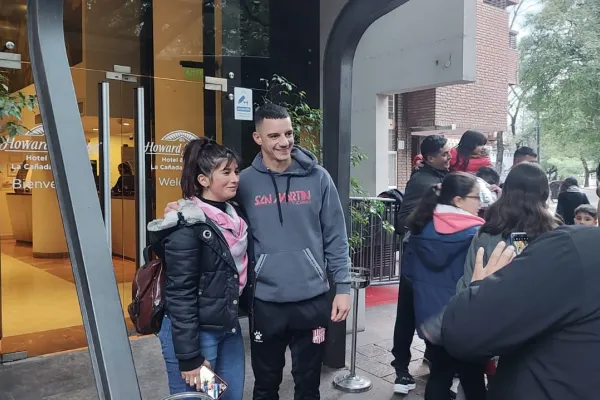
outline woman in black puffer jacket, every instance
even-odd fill
[[[252,256],[247,253],[252,249],[251,235],[247,220],[238,206],[228,201],[235,196],[239,180],[237,156],[230,150],[209,139],[203,138],[190,142],[184,151],[184,164],[181,181],[184,199],[179,201],[179,211],[167,214],[164,219],[149,223],[149,230],[159,235],[163,231],[165,236],[162,240],[167,274],[165,286],[166,314],[159,336],[166,364],[170,390],[172,394],[206,389],[200,379],[200,367],[204,365],[210,368],[227,383],[227,388],[221,400],[242,400],[245,372],[245,358],[244,345],[238,320],[238,312],[241,304],[247,304],[245,290],[251,287]]]

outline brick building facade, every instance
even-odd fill
[[[505,8],[515,4],[518,0],[477,0],[477,28],[476,43],[477,77],[475,83],[448,86],[394,95],[392,104],[395,110],[394,126],[391,132],[390,146],[399,145],[396,149],[390,148],[390,151],[396,150],[396,186],[402,190],[410,177],[412,159],[419,151],[420,139],[426,134],[440,133],[457,141],[466,129],[475,129],[487,134],[492,140],[495,132],[506,130],[507,124],[508,90],[510,85],[516,84],[518,79],[518,55],[516,49],[515,32],[509,32],[509,15]]]

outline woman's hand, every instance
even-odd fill
[[[200,378],[200,372],[201,366],[191,371],[186,371],[181,373],[182,377],[188,386],[195,387],[197,391],[202,391],[202,382]],[[211,369],[211,364],[206,359],[202,365],[210,369]]]
[[[482,247],[478,249],[471,282],[479,281],[484,279],[496,272],[511,262],[515,258],[516,254],[515,250],[513,246],[506,246],[506,242],[500,241],[492,253],[486,266],[484,267],[483,262],[485,250]]]

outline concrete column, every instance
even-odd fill
[[[352,145],[357,147],[368,157],[359,166],[352,168],[352,176],[358,180],[363,188],[371,197],[387,189],[388,185],[388,105],[388,96],[384,94],[377,94],[367,85],[365,80],[355,76],[353,85],[359,89],[354,91],[353,98],[352,139]]]

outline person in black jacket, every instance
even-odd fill
[[[289,346],[292,358],[292,373],[295,384],[295,399],[320,399],[321,369],[324,357],[328,326],[345,320],[350,310],[350,296],[351,284],[349,247],[343,211],[335,184],[326,170],[317,163],[317,158],[307,150],[294,144],[294,132],[290,115],[286,109],[273,103],[268,103],[254,111],[255,130],[252,136],[261,149],[250,166],[241,172],[237,198],[251,221],[254,246],[254,265],[255,279],[252,293],[251,338],[251,357],[254,379],[253,400],[275,400],[279,398],[279,388],[283,378],[286,350]],[[168,203],[165,214],[180,210],[177,203]],[[335,286],[333,300],[329,298],[330,285],[328,275]]]
[[[484,250],[479,248],[471,285],[468,289],[456,295],[445,310],[441,335],[442,343],[450,354],[464,360],[480,360],[499,355],[499,365],[494,379],[489,382],[488,400],[594,400],[599,398],[600,344],[600,294],[597,283],[600,279],[600,230],[596,227],[564,226],[536,238],[515,260],[512,245],[500,256],[506,245],[501,241],[483,268]]]
[[[395,226],[396,233],[405,234],[407,218],[416,208],[424,194],[434,186],[441,183],[447,174],[451,159],[450,152],[451,148],[444,137],[437,135],[432,135],[425,138],[421,145],[421,153],[425,164],[412,175],[406,187],[403,200]],[[407,369],[411,359],[411,353],[410,349],[415,331],[415,320],[413,302],[413,292],[410,280],[410,266],[402,261],[397,312],[394,333],[392,353],[394,357],[392,364],[396,371],[397,376],[394,387],[396,393],[405,394],[416,388],[416,383]],[[410,234],[407,234],[404,241],[404,246]]]
[[[576,178],[570,177],[565,179],[561,187],[558,199],[556,213],[558,215],[563,219],[566,225],[574,225],[575,211],[576,208],[583,204],[590,204],[586,194],[580,191]]]
[[[242,400],[245,372],[245,352],[238,316],[239,307],[245,302],[244,288],[252,286],[252,256],[247,253],[252,249],[250,227],[241,209],[229,201],[236,195],[239,182],[238,159],[234,153],[210,139],[201,138],[190,142],[184,151],[181,184],[184,197],[178,204],[178,212],[166,215],[164,219],[151,222],[148,227],[151,232],[168,232],[162,242],[166,267],[166,281],[165,285],[166,313],[159,336],[166,364],[171,394],[201,390],[200,367],[204,365],[210,368],[227,383],[227,390],[221,400]]]

